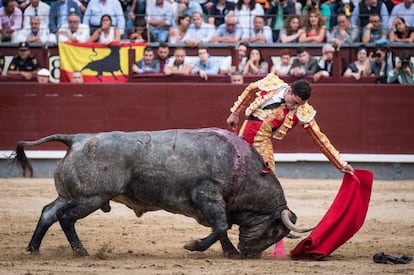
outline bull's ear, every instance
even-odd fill
[[[295,223],[296,225],[297,219],[297,217],[295,213],[291,211],[290,212],[291,214],[290,219],[294,225]]]
[[[277,221],[281,220],[281,214],[284,209],[286,209],[286,207],[280,207],[276,209],[275,209],[272,214],[271,217],[272,224],[274,222],[279,222]]]
[[[271,216],[271,222],[274,223],[281,219],[281,211],[274,211]]]

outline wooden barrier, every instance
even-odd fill
[[[0,86],[0,150],[13,150],[18,140],[32,140],[55,133],[77,133],[81,132],[154,130],[176,128],[226,127],[225,120],[234,101],[243,89],[245,85],[232,85],[225,83],[206,83],[202,85],[195,83],[159,83],[93,84],[49,84],[2,82]],[[342,153],[371,154],[414,154],[414,144],[411,140],[414,136],[412,102],[414,102],[414,92],[406,85],[344,84],[313,84],[313,93],[310,103],[317,109],[317,120],[321,128]],[[274,141],[275,150],[282,153],[299,152],[317,154],[318,150],[300,127],[296,127],[283,141]],[[64,149],[61,145],[51,143],[34,149]]]

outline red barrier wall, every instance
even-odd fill
[[[233,103],[244,87],[222,83],[200,85],[195,83],[139,83],[115,84],[48,84],[1,82],[0,87],[0,150],[13,150],[18,140],[31,140],[55,133],[70,133],[120,130],[124,131],[151,130],[177,128],[226,127],[225,120]],[[414,94],[410,86],[397,85],[313,84],[313,95],[310,102],[317,110],[317,119],[322,129],[342,153],[399,154],[413,154],[414,116],[412,109]],[[297,127],[282,141],[275,141],[275,151],[280,152],[319,152],[301,128]],[[35,149],[63,149],[61,145],[52,143]]]

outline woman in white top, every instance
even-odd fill
[[[176,21],[176,26],[174,26],[170,27],[169,38],[169,43],[179,43],[184,41],[182,40],[190,26],[191,20],[191,19],[190,15],[180,15],[182,16],[177,16]]]
[[[264,10],[261,4],[255,2],[257,1],[254,0],[238,0],[235,9],[235,14],[238,20],[239,27],[240,25],[241,27],[243,32],[247,32],[254,26],[253,21],[255,16],[263,16],[265,15]]]
[[[91,36],[89,40],[89,42],[98,42],[102,43],[107,44],[114,42],[120,42],[120,32],[118,28],[113,26],[112,25],[112,19],[110,15],[106,14],[103,14],[101,18],[101,22],[100,26]]]

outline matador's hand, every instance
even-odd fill
[[[351,173],[349,174],[353,175],[354,170],[352,166],[349,164],[347,164],[340,170],[345,173]]]
[[[237,128],[239,121],[239,116],[232,113],[231,113],[227,119],[226,122],[229,128],[233,131]]]

